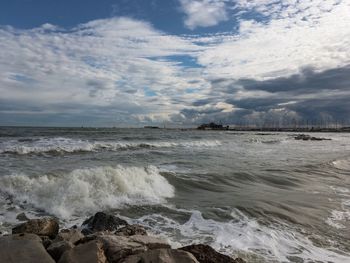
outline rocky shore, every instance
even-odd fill
[[[226,255],[221,254],[208,245],[202,244],[195,244],[175,249],[170,246],[167,241],[161,238],[148,235],[146,229],[139,225],[130,225],[123,219],[102,212],[98,212],[93,216],[84,221],[82,226],[74,226],[69,229],[60,229],[58,221],[53,218],[32,219],[30,220],[26,219],[25,214],[20,216],[26,220],[26,222],[16,226],[12,230],[12,234],[0,236],[0,262],[33,263],[118,263],[122,262],[131,263],[244,263],[245,261],[239,258],[234,259]]]

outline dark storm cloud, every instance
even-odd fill
[[[237,81],[236,85],[241,85],[247,90],[262,90],[270,92],[293,92],[294,94],[303,93],[313,93],[322,90],[350,90],[350,66],[346,67],[333,69],[328,70],[318,73],[309,68],[302,70],[300,74],[295,74],[289,77],[283,77],[270,80],[262,81],[258,81],[249,79],[245,79]]]
[[[212,90],[211,96],[206,99],[198,100],[192,103],[193,109],[184,109],[181,113],[191,121],[199,122],[220,120],[229,123],[236,123],[244,120],[254,119],[257,121],[263,121],[276,119],[280,121],[287,119],[286,123],[291,120],[297,119],[301,121],[312,120],[316,120],[320,121],[326,119],[331,122],[340,120],[343,122],[350,122],[350,66],[332,69],[321,72],[316,72],[309,68],[301,70],[300,74],[295,74],[289,77],[283,77],[261,81],[250,79],[241,79],[237,80],[227,79],[216,79],[211,81]],[[233,106],[235,110],[231,112],[226,112],[212,106],[219,102],[224,102]]]

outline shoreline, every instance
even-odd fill
[[[219,253],[210,246],[205,244],[194,244],[177,248],[172,248],[168,241],[162,238],[149,235],[144,227],[140,225],[130,225],[124,220],[113,215],[102,212],[99,212],[84,221],[81,226],[74,226],[68,229],[63,229],[59,227],[59,222],[54,218],[50,217],[46,217],[38,219],[28,219],[24,213],[19,215],[24,222],[12,228],[12,234],[8,234],[0,235],[0,262],[31,263],[29,262],[44,263],[122,263],[120,262],[130,263],[243,263],[247,262],[240,258],[232,258],[226,255]]]

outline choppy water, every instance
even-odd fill
[[[0,231],[7,232],[17,222],[16,215],[24,211],[32,218],[44,215],[53,215],[59,218],[62,224],[69,226],[78,223],[96,211],[104,210],[124,217],[129,221],[146,225],[154,234],[165,236],[176,246],[197,242],[207,243],[227,254],[242,257],[252,262],[350,262],[350,134],[313,134],[313,136],[331,138],[331,141],[295,141],[292,133],[277,133],[261,134],[253,132],[159,130],[145,129],[95,129],[31,128],[0,128]]]

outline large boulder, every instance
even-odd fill
[[[226,255],[220,253],[208,245],[200,244],[196,245],[194,245],[186,246],[179,249],[185,251],[186,251],[194,255],[198,262],[203,263],[244,263],[244,262],[241,258],[234,259]]]
[[[62,240],[64,241],[55,242],[50,245],[47,249],[47,251],[56,262],[60,259],[63,253],[73,248],[75,246],[70,242],[66,241]]]
[[[147,235],[147,233],[144,227],[139,225],[135,225],[130,225],[123,227],[119,229],[115,232],[115,235],[121,236],[125,236],[142,235]]]
[[[108,262],[105,256],[103,248],[101,243],[95,240],[75,247],[63,253],[63,254],[58,262],[59,263],[106,263]]]
[[[9,263],[45,263],[53,263],[55,262],[46,251],[44,247],[41,242],[41,238],[36,235],[32,234],[20,234],[14,235],[4,236],[0,237],[0,262]]]
[[[135,255],[130,256],[123,260],[124,263],[141,263],[139,262],[146,263],[198,263],[198,262],[195,257],[191,254],[185,251],[172,249],[155,249],[157,250],[152,250],[142,253]]]
[[[89,234],[96,232],[103,231],[115,231],[119,228],[123,226],[127,226],[128,224],[126,221],[115,216],[101,212],[98,212],[93,216],[84,221],[82,225],[84,229],[83,228],[82,233],[86,235]]]
[[[33,219],[29,220],[26,222],[16,226],[12,229],[12,233],[15,234],[26,233],[30,233],[35,234],[41,236],[50,236],[48,237],[53,238],[58,234],[59,228],[59,226],[58,221],[52,218],[44,218],[42,219]]]
[[[148,236],[141,236],[137,235],[128,237],[112,235],[99,235],[96,239],[103,243],[103,245],[107,258],[109,262],[122,262],[122,260],[129,256],[145,252],[149,250],[155,249],[159,249],[163,248],[170,249],[170,245],[164,240],[159,238]]]

